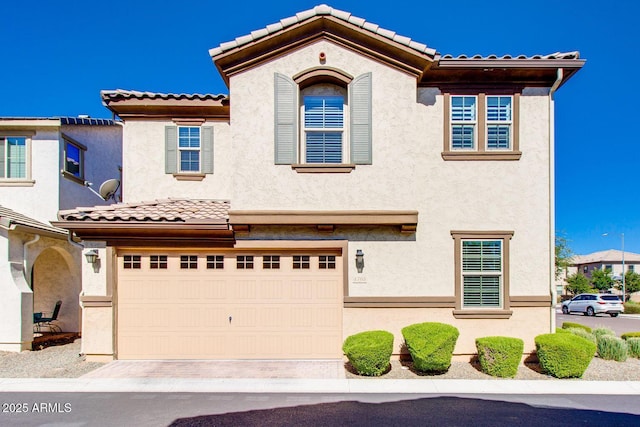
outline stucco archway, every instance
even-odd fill
[[[62,304],[57,323],[64,332],[80,332],[81,316],[78,300],[78,296],[81,290],[81,276],[73,273],[73,263],[71,255],[62,249],[49,247],[43,250],[35,260],[32,270],[32,283],[34,312],[51,312],[57,300],[61,300]]]

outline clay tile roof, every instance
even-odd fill
[[[511,55],[504,55],[500,56],[493,54],[487,56],[483,56],[478,54],[471,56],[462,54],[456,57],[450,54],[443,55],[440,59],[448,60],[446,59],[465,60],[533,60],[563,60],[580,59],[579,52],[577,51],[570,52],[558,52],[545,55],[537,54],[532,56],[520,55],[515,56]]]
[[[229,201],[208,199],[189,199],[172,198],[163,200],[146,201],[137,203],[120,203],[107,206],[82,207],[71,210],[59,211],[58,216],[61,221],[72,221],[145,222],[205,222],[224,223],[228,222]]]
[[[223,101],[228,99],[228,95],[220,94],[216,95],[212,94],[201,94],[197,93],[193,94],[179,93],[181,94],[169,93],[163,93],[145,92],[129,90],[118,89],[114,90],[104,90],[100,92],[103,101],[113,101],[131,99],[136,99],[140,100],[149,99],[178,100],[186,99],[187,100],[204,100]]]
[[[0,227],[10,228],[12,225],[17,225],[38,231],[38,230],[50,233],[63,235],[67,235],[67,231],[39,221],[0,205]]]
[[[384,37],[411,48],[419,52],[432,56],[436,54],[435,50],[421,43],[412,41],[410,38],[396,34],[395,32],[382,28],[375,24],[369,23],[365,19],[354,16],[348,12],[335,9],[325,4],[321,4],[311,9],[300,12],[293,16],[283,19],[276,23],[268,25],[263,29],[251,32],[250,34],[239,37],[232,41],[223,43],[216,47],[209,50],[209,54],[214,57],[225,52],[265,37],[284,29],[308,20],[318,16],[331,16],[373,33]]]

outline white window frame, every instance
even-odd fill
[[[502,309],[504,304],[504,243],[502,239],[494,239],[489,238],[485,239],[461,239],[461,273],[462,275],[461,282],[462,290],[461,288],[462,306],[463,309]],[[464,265],[465,259],[464,248],[465,242],[497,242],[500,246],[500,270],[482,270],[482,266],[480,270],[465,270]],[[498,284],[499,288],[498,297],[498,305],[483,305],[482,302],[478,305],[469,305],[465,304],[465,277],[498,277]],[[482,300],[482,290],[479,298]],[[482,258],[482,251],[480,255]]]
[[[177,146],[176,148],[178,157],[177,162],[178,173],[182,174],[186,174],[201,173],[202,169],[202,126],[177,126]],[[180,133],[181,129],[198,129],[198,147],[181,147],[180,143],[181,139]],[[198,166],[197,170],[184,170],[182,167],[182,152],[198,152]],[[191,140],[191,135],[189,135],[189,140]]]
[[[513,119],[514,107],[513,109],[514,97],[511,95],[486,95],[484,110],[484,114],[486,119],[485,124],[485,142],[487,151],[511,151],[513,146]],[[489,120],[489,99],[493,98],[507,98],[510,100],[509,107],[508,120]],[[509,130],[509,138],[507,147],[499,147],[493,148],[489,147],[489,128],[492,126],[507,126]]]
[[[450,134],[449,149],[452,151],[476,151],[478,144],[478,95],[457,95],[451,95],[450,100]],[[474,100],[474,105],[473,120],[465,119],[464,107],[463,105],[462,119],[456,120],[454,118],[454,110],[453,103],[455,98],[462,98],[464,103],[464,98],[470,98]],[[473,130],[473,136],[472,147],[454,147],[454,128],[457,126],[470,126]]]
[[[4,158],[4,170],[1,171],[0,176],[0,184],[8,185],[17,184],[15,185],[33,184],[31,177],[31,157],[32,137],[36,132],[14,132],[0,131],[0,139],[4,140],[3,149],[2,153],[0,153]],[[7,139],[11,138],[23,138],[25,141],[25,175],[22,177],[7,177],[7,170],[9,164],[8,159],[8,146]]]
[[[299,144],[300,148],[298,157],[301,164],[314,165],[340,165],[349,164],[350,160],[349,130],[348,126],[349,122],[349,110],[347,102],[348,96],[348,88],[344,88],[338,85],[326,83],[321,83],[307,87],[300,91],[299,113],[300,131]],[[342,127],[338,128],[322,128],[306,127],[306,106],[305,97],[342,97]],[[307,159],[307,134],[312,132],[341,133],[341,160],[339,163],[317,162],[309,162]]]

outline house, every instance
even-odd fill
[[[83,352],[92,360],[130,359],[341,358],[343,338],[364,330],[384,329],[394,333],[396,356],[403,352],[401,328],[413,323],[431,321],[449,323],[461,330],[455,353],[462,358],[475,353],[475,337],[501,334],[525,339],[527,353],[535,349],[534,336],[554,330],[554,217],[553,204],[554,92],[584,65],[577,52],[530,56],[453,57],[343,11],[322,4],[209,50],[212,59],[229,90],[229,95],[153,93],[129,90],[102,91],[103,104],[124,121],[123,162],[124,202],[107,207],[84,207],[60,212],[56,226],[68,229],[99,254],[100,269],[83,263]]]
[[[584,255],[574,255],[571,259],[570,265],[567,268],[561,282],[563,292],[566,285],[566,278],[571,275],[578,273],[582,274],[589,278],[594,270],[610,271],[613,279],[620,282],[622,281],[622,276],[628,272],[640,272],[640,254],[629,252],[623,252],[619,250],[609,249],[610,250],[600,251]],[[631,299],[635,301],[639,297],[632,294]]]
[[[34,312],[51,312],[57,300],[63,301],[57,323],[63,331],[76,332],[81,331],[81,311],[77,301],[81,290],[81,266],[82,247],[70,239],[68,231],[51,225],[50,221],[57,220],[57,211],[87,204],[95,205],[99,200],[85,185],[86,180],[98,184],[110,178],[120,178],[122,127],[116,121],[83,117],[36,118],[19,118],[1,117],[0,123],[0,351],[19,351],[32,348]]]

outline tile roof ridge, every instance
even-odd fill
[[[331,16],[370,32],[394,41],[426,55],[435,56],[437,53],[435,49],[429,47],[425,44],[413,41],[411,38],[397,34],[393,31],[383,28],[376,24],[371,23],[362,18],[353,15],[349,12],[337,9],[325,4],[321,4],[312,8],[299,12],[292,16],[281,19],[278,22],[270,24],[258,30],[254,30],[249,34],[237,37],[233,40],[219,44],[218,46],[209,50],[210,57],[213,57],[233,49],[263,38],[274,33],[318,16]]]

